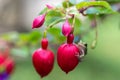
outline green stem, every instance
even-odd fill
[[[95,38],[93,42],[92,43],[91,48],[94,49],[96,47],[98,38],[98,28],[96,24],[95,31]],[[94,19],[96,20],[96,16]]]
[[[67,8],[69,8],[69,0],[65,0],[67,1]]]
[[[47,36],[47,29],[45,29],[43,34],[43,38],[46,38]]]
[[[55,21],[45,28],[43,35],[43,38],[46,38],[47,36],[47,31],[48,29],[54,27],[52,26],[66,19],[63,18],[61,19],[62,18],[59,19]]]
[[[73,17],[72,27],[71,25],[72,29],[72,34],[74,32],[74,28],[75,22],[75,14]]]
[[[60,22],[66,20],[63,18],[61,18],[51,23],[48,27],[50,28],[54,25]]]

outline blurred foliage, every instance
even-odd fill
[[[45,25],[47,26],[51,26],[51,24],[56,23],[58,22],[55,22],[60,20],[61,22],[61,17],[62,19],[63,15],[60,11],[56,10],[52,10],[48,12],[46,16]]]
[[[99,18],[98,21],[99,21],[98,24],[99,33],[98,38],[98,44],[97,46],[93,51],[90,47],[91,43],[94,38],[94,30],[92,30],[83,37],[82,40],[88,43],[88,52],[87,56],[82,60],[84,61],[80,63],[73,71],[68,74],[63,73],[56,63],[55,64],[53,71],[46,77],[42,79],[43,80],[54,80],[52,79],[61,80],[73,80],[77,79],[86,80],[119,80],[120,78],[119,73],[120,75],[120,68],[119,70],[120,64],[119,58],[120,56],[120,44],[120,39],[119,20],[120,14],[118,15],[111,15],[106,17],[102,23]],[[10,80],[42,80],[40,78],[38,74],[35,71],[32,65],[31,58],[27,58],[26,60],[21,61],[17,61],[16,69],[13,75],[12,75]],[[89,27],[89,24],[85,24],[90,22],[90,20],[86,20],[86,22],[84,22],[83,27]],[[54,53],[56,54],[55,48],[54,48]],[[60,34],[56,32],[54,32],[57,34]],[[56,31],[57,27],[54,31]],[[25,75],[22,74],[24,73]],[[59,33],[59,30],[58,31]],[[53,45],[53,42],[52,43]]]
[[[75,14],[75,32],[74,30],[75,38],[74,42],[78,42],[80,39],[88,43],[88,55],[84,58],[82,63],[80,63],[78,67],[73,71],[66,75],[60,70],[56,64],[54,69],[51,74],[47,77],[46,77],[42,80],[51,80],[55,79],[60,80],[72,80],[76,79],[87,80],[119,80],[120,78],[119,73],[120,75],[120,68],[119,70],[120,64],[119,58],[120,56],[120,49],[119,51],[120,45],[120,35],[119,37],[120,31],[119,32],[120,23],[120,19],[119,21],[120,14],[111,8],[114,3],[120,2],[119,0],[116,2],[108,0],[104,1],[100,0],[97,1],[99,2],[90,2],[87,0],[85,0],[89,2],[81,2],[80,0],[78,4],[75,0],[71,0],[68,4],[65,0],[62,4],[62,8],[57,7],[55,10],[49,10],[45,8],[39,13],[41,14],[45,13],[47,10],[48,12],[47,16],[46,14],[45,28],[49,27],[47,36],[49,40],[49,44],[50,44],[49,48],[53,49],[56,56],[56,54],[57,46],[65,42],[66,38],[62,35],[61,30],[61,23],[65,20],[65,16],[64,11],[66,11],[67,6],[69,3],[69,7],[74,7],[76,6],[78,10],[74,9],[69,13],[74,14]],[[16,60],[17,63],[15,72],[11,78],[11,80],[39,80],[39,76],[36,73],[32,65],[31,56],[31,55],[35,49],[40,48],[40,41],[42,37],[43,28],[40,31],[36,30],[30,31],[32,32],[24,33],[12,32],[0,35],[1,38],[6,40],[7,41],[12,44],[11,54],[13,55]],[[93,30],[97,27],[91,27],[91,22],[94,18],[95,17],[97,21],[98,33],[98,42],[97,46],[93,51],[90,47],[91,43],[94,39],[95,35],[95,31]],[[87,15],[87,17],[83,20],[82,21],[79,11],[80,9],[87,8],[85,7],[90,7],[84,11]],[[72,25],[73,20],[74,19],[69,19],[69,21]],[[19,58],[20,56],[20,61],[18,60]],[[95,6],[96,7],[91,7],[91,6]],[[51,44],[53,44],[52,46],[51,48]],[[22,74],[24,73],[25,75]]]
[[[68,2],[69,1],[64,1],[62,4],[64,8],[68,8],[69,7],[74,6],[70,1]]]
[[[80,19],[76,17],[75,20],[75,22],[74,27],[75,25],[74,31],[75,36],[76,35],[80,34],[81,21]],[[74,19],[69,19],[69,21],[71,24],[72,26],[73,20]]]
[[[105,1],[93,1],[89,2],[85,1],[87,2],[81,2],[76,5],[77,10],[78,9],[81,9],[85,7],[94,6],[104,7],[104,8],[112,10],[111,9],[111,8],[109,4]]]

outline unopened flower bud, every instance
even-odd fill
[[[54,6],[50,5],[51,4],[46,4],[46,7],[49,9],[54,9]]]
[[[72,28],[69,22],[67,21],[69,20],[66,20],[62,27],[62,34],[65,36],[67,36],[71,33],[72,29]]]
[[[43,24],[45,20],[45,14],[38,16],[33,20],[33,22],[32,29],[41,27]]]

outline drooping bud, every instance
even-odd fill
[[[74,44],[73,43],[74,36],[75,35],[72,34],[68,35],[67,42],[67,43],[64,44],[59,47],[57,53],[57,60],[58,64],[63,71],[67,73],[71,71],[78,65],[79,61],[78,57],[76,57],[82,55],[82,54],[79,48]]]
[[[66,20],[62,27],[62,34],[65,36],[67,36],[71,33],[72,29],[72,28],[69,22],[67,21],[69,20]]]
[[[41,78],[48,75],[52,70],[53,69],[54,61],[54,56],[53,52],[47,49],[48,43],[48,41],[45,37],[43,40],[42,38],[41,44],[42,48],[37,49],[33,54],[32,59],[34,67],[36,71],[41,77]]]
[[[43,38],[41,42],[42,48],[43,49],[47,49],[48,44],[48,40],[45,38]]]
[[[8,58],[8,60],[7,58],[4,64],[6,67],[6,73],[10,75],[13,71],[15,66],[15,64],[12,58]]]
[[[36,17],[33,21],[32,29],[41,27],[43,24],[44,23],[46,14],[42,14],[42,15]]]
[[[3,57],[5,56],[0,56],[0,73],[2,69],[3,72],[5,72],[9,75],[13,72],[15,64],[14,63],[13,59],[9,57],[7,58]]]
[[[73,34],[69,34],[67,37],[67,43],[69,44],[73,43],[74,37],[74,35]]]
[[[50,5],[51,4],[46,4],[46,7],[49,9],[54,9],[54,6]]]

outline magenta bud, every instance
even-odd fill
[[[74,39],[74,35],[73,34],[69,34],[67,37],[67,42],[68,44],[72,44]]]
[[[67,36],[71,33],[72,29],[72,28],[69,22],[67,21],[69,20],[66,20],[62,27],[62,34],[65,36]]]
[[[52,71],[54,64],[54,54],[51,50],[45,49],[40,48],[40,49],[35,50],[35,51],[32,56],[32,59],[33,65],[36,71],[41,77],[42,78],[46,76]]]
[[[81,49],[79,50],[77,46],[75,44],[71,43],[71,44],[66,43],[64,44],[63,44],[58,48],[57,53],[57,62],[59,66],[62,70],[63,71],[67,74],[69,72],[75,69],[76,66],[78,65],[79,61],[78,57],[76,57],[82,55],[82,53],[80,53]],[[81,61],[81,58],[80,59]]]
[[[41,27],[43,24],[45,20],[45,14],[43,14],[41,15],[36,17],[33,21],[32,29]]]
[[[46,4],[46,7],[49,9],[54,9],[54,6],[50,5],[51,4]]]
[[[48,39],[44,38],[43,38],[41,42],[42,49],[47,49],[48,43]]]

